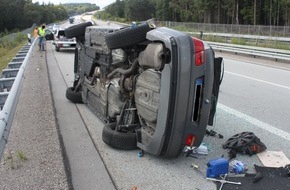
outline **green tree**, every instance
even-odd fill
[[[290,0],[281,0],[281,4],[283,15],[284,25],[286,26],[290,26]]]
[[[124,1],[116,0],[116,2],[112,4],[107,6],[106,10],[111,16],[120,18],[124,18],[124,11],[125,5]]]
[[[80,14],[87,12],[95,11],[100,9],[100,7],[95,4],[87,3],[69,3],[65,4],[62,4],[62,5],[65,9],[67,12],[68,16],[72,16]]]
[[[156,18],[159,20],[167,21],[165,20],[171,20],[171,9],[169,5],[170,4],[170,0],[160,0],[156,1]]]
[[[150,17],[156,16],[157,20],[170,21],[190,22],[213,23],[238,24],[267,25],[285,25],[289,26],[290,18],[290,0],[215,0],[143,0],[117,0],[116,2],[108,6],[104,11],[114,17],[125,17],[128,21],[135,20],[144,20]]]
[[[125,3],[125,13],[124,15],[126,19],[131,21],[134,20],[140,21],[149,19],[150,18],[154,17],[155,9],[154,4],[149,0],[126,0]]]

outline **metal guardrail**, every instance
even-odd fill
[[[260,57],[267,58],[275,59],[276,61],[281,60],[286,61],[290,61],[290,51],[284,50],[273,49],[267,48],[262,48],[249,46],[245,46],[229,44],[222,43],[206,42],[215,50],[217,50],[223,52],[230,52],[238,54],[248,55],[256,57]]]
[[[24,72],[33,47],[37,40],[34,40],[33,45],[25,45],[12,60],[8,65],[6,69],[3,69],[1,78],[0,79],[0,109],[1,107],[0,116],[0,160],[1,160],[8,138],[16,108],[17,104],[20,94],[24,76]]]
[[[271,26],[253,25],[249,25],[227,24],[221,24],[203,23],[183,22],[161,21],[157,21],[157,24],[163,26],[174,28],[183,28],[189,31],[199,31],[215,33],[241,34],[248,35],[269,36],[290,37],[290,27],[288,26]]]
[[[290,38],[288,37],[277,37],[269,36],[253,35],[237,34],[220,33],[202,33],[202,35],[209,36],[216,36],[228,38],[238,38],[245,39],[262,40],[276,41],[285,42],[290,42]],[[199,34],[200,36],[200,32],[193,32],[190,34],[195,34],[195,35]]]

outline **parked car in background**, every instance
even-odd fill
[[[73,24],[75,19],[74,17],[69,17],[69,20],[70,24]]]
[[[74,48],[76,45],[76,40],[73,36],[73,38],[67,38],[65,35],[65,30],[60,28],[59,27],[56,31],[55,35],[54,36],[54,42],[53,44],[55,45],[55,49],[56,51],[60,51],[60,49],[69,48]]]
[[[155,27],[154,21],[150,20],[133,27],[91,26],[91,23],[83,23],[66,29],[67,36],[77,38],[78,44],[75,50],[75,61],[74,65],[75,79],[73,86],[66,89],[66,98],[75,103],[84,103],[98,116],[104,121],[102,138],[105,143],[114,148],[127,150],[139,148],[152,155],[170,157],[175,157],[182,153],[185,146],[198,147],[202,142],[208,124],[212,126],[222,77],[222,58],[216,58],[213,49],[205,42],[182,32],[164,27]]]
[[[56,24],[55,23],[52,27],[52,31],[55,33],[58,29],[60,27]]]
[[[54,33],[51,29],[47,28],[46,30],[45,28],[45,39],[51,41],[49,40],[54,40]]]

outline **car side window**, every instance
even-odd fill
[[[65,33],[64,30],[59,30],[57,36],[57,38],[61,39],[65,37]]]

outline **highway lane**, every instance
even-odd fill
[[[288,115],[290,112],[290,87],[289,83],[290,79],[290,70],[279,69],[267,66],[259,65],[252,63],[229,59],[225,59],[225,71],[224,80],[221,87],[220,97],[219,101],[220,103],[232,108],[270,125],[276,127],[289,133],[290,131],[290,119]],[[257,59],[256,63],[262,62],[262,60]]]
[[[273,106],[273,99],[283,92],[286,89],[278,86],[288,86],[282,81],[289,79],[283,70],[275,70],[275,77],[267,78],[267,75],[272,74],[271,69],[263,66],[255,65],[225,58],[225,75],[223,83],[221,87],[220,102],[218,108],[214,127],[208,127],[224,135],[224,139],[220,139],[216,137],[205,137],[204,141],[210,148],[209,154],[206,156],[197,155],[198,159],[189,157],[182,155],[174,159],[166,159],[152,156],[145,153],[144,157],[140,158],[137,155],[140,150],[130,151],[124,151],[112,149],[104,143],[101,138],[103,124],[91,111],[81,104],[77,105],[79,113],[95,145],[96,149],[101,156],[118,190],[119,189],[131,189],[135,186],[141,189],[192,189],[196,188],[201,189],[216,189],[214,183],[208,181],[192,168],[190,164],[195,164],[199,166],[201,173],[205,174],[208,161],[223,155],[227,158],[227,152],[221,146],[228,138],[237,133],[245,131],[251,131],[258,135],[270,150],[282,150],[290,159],[290,151],[287,145],[289,142],[282,137],[275,134],[275,131],[268,131],[263,128],[263,124],[267,124],[272,127],[276,127],[273,122],[267,121],[268,117],[261,114]],[[52,51],[54,55],[56,62],[66,84],[63,88],[72,85],[73,79],[73,51],[69,50],[64,50],[60,52]],[[262,165],[256,156],[249,157],[249,156],[238,155],[238,159],[244,161],[248,166],[250,171],[253,172],[253,164]],[[273,115],[276,117],[275,122],[284,123],[289,126],[289,121],[284,122],[280,121],[284,116],[280,114],[275,114],[281,110],[278,105]],[[48,43],[47,48],[53,49],[52,45]],[[267,94],[268,91],[274,91],[278,92]],[[64,104],[71,104],[68,100]],[[257,60],[257,62],[263,62],[263,60]],[[50,59],[47,63],[50,64]],[[279,85],[272,85],[271,83]],[[265,77],[262,73],[265,73]]]

